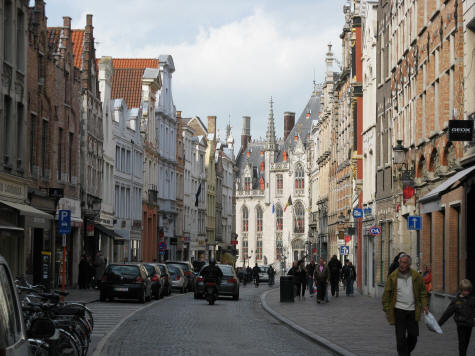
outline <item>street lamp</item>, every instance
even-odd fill
[[[402,140],[396,140],[397,143],[395,147],[393,147],[393,162],[395,166],[401,173],[402,181],[411,179],[415,176],[414,168],[408,169],[408,164],[406,158],[406,154],[407,150],[402,144]]]

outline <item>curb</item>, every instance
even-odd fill
[[[94,351],[93,350],[92,356],[101,356],[104,345],[116,330],[131,317],[137,313],[150,307],[160,302],[165,300],[169,300],[180,296],[187,295],[185,294],[177,294],[175,295],[169,296],[165,299],[156,300],[136,310],[130,314],[121,319],[102,339],[98,342],[97,346]]]
[[[333,343],[325,338],[314,333],[300,326],[294,322],[286,318],[268,306],[266,299],[267,295],[272,292],[276,290],[276,287],[260,295],[261,302],[263,309],[276,319],[285,324],[293,330],[330,351],[335,355],[340,356],[357,356],[357,355]]]

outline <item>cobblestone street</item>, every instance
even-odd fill
[[[380,299],[363,296],[346,297],[343,290],[339,298],[329,297],[329,304],[317,304],[314,298],[308,296],[303,300],[296,299],[294,303],[280,303],[279,289],[270,292],[266,297],[267,305],[274,311],[300,326],[357,355],[382,355],[386,356],[397,355],[394,327],[387,323],[382,308]],[[412,355],[441,356],[450,356],[458,354],[457,334],[455,324],[452,318],[442,326],[444,334],[440,335],[428,331],[422,320],[419,325],[420,332],[417,345]],[[475,356],[475,343],[472,338],[467,354]]]
[[[255,355],[328,355],[330,354],[311,341],[299,335],[271,317],[261,308],[259,295],[270,288],[265,284],[257,289],[250,286],[241,287],[239,302],[227,298],[221,299],[212,307],[204,300],[195,300],[191,293],[163,300],[150,307],[136,313],[120,326],[107,340],[102,348],[96,350],[96,354],[105,355]]]

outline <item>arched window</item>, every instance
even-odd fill
[[[247,207],[244,206],[242,209],[242,232],[248,232],[248,211]]]
[[[245,177],[244,186],[244,190],[246,191],[250,191],[251,189],[251,177]]]
[[[256,209],[256,232],[262,232],[263,230],[263,215],[262,208],[258,206]]]
[[[305,210],[303,204],[299,201],[297,201],[294,206],[294,212],[293,216],[294,222],[294,233],[304,233],[305,227]]]
[[[283,194],[283,175],[281,174],[277,174],[276,177],[276,194],[280,194],[279,195]]]
[[[283,229],[283,210],[281,206],[279,205],[277,205],[276,210],[276,231],[282,231]]]
[[[263,191],[265,188],[265,182],[263,177],[261,177],[259,181],[260,190]]]
[[[299,164],[296,166],[295,175],[295,190],[297,194],[303,194],[304,186],[304,174],[305,176],[304,170],[301,164]]]
[[[243,260],[243,264],[244,266],[247,258],[248,260],[248,239],[247,234],[242,236],[243,241],[242,239],[242,257],[241,257]]]

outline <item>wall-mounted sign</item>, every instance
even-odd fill
[[[408,230],[421,230],[421,216],[408,216],[408,220],[407,218],[408,224]]]
[[[363,216],[363,209],[359,208],[354,208],[353,211],[353,217],[357,219],[358,218],[362,218]]]
[[[374,226],[369,229],[370,233],[374,236],[381,234],[381,228],[378,226]]]
[[[474,121],[470,120],[449,120],[449,125],[448,129],[449,137],[449,141],[472,141],[473,139]]]

